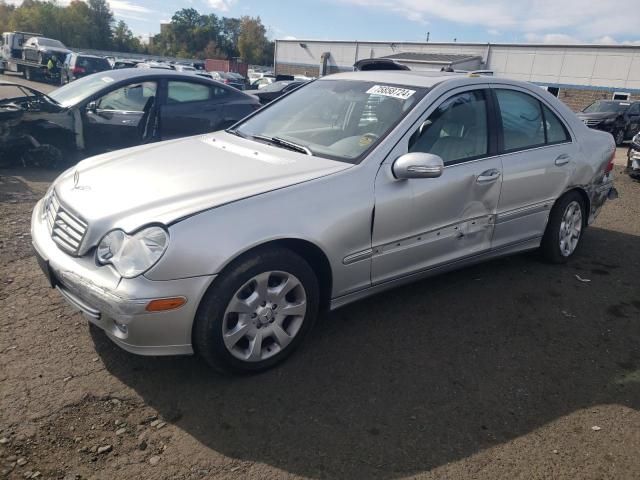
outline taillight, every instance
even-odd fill
[[[614,149],[605,168],[605,169],[604,173],[607,174],[613,170],[614,166],[614,162],[616,151],[615,149]]]
[[[225,78],[224,81],[225,84],[229,84],[230,82],[228,81],[230,80]]]
[[[72,73],[75,74],[81,74],[85,73],[85,69],[82,67],[75,67],[72,69]]]

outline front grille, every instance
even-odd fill
[[[62,250],[74,256],[78,255],[79,250],[87,228],[87,223],[83,221],[71,213],[61,205],[54,191],[45,204],[45,216],[48,223],[52,239]]]
[[[586,120],[583,120],[585,124],[586,125],[590,127],[593,126],[598,125],[600,122],[600,120],[597,120],[590,119]]]

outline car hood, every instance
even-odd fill
[[[615,112],[598,112],[590,113],[580,112],[576,114],[580,119],[603,120],[609,118],[616,118],[619,114]]]
[[[151,223],[169,224],[201,211],[263,193],[311,180],[347,169],[351,164],[303,154],[245,139],[223,132],[204,135],[126,149],[91,158],[64,172],[55,183],[55,192],[62,205],[88,223],[89,227],[83,245],[83,252],[94,246],[107,231],[117,227],[129,232]]]

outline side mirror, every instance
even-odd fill
[[[392,166],[392,171],[396,179],[438,178],[442,175],[444,168],[444,163],[441,157],[432,154],[419,152],[415,152],[405,154],[396,159]]]
[[[95,114],[96,112],[97,114],[98,106],[98,105],[96,101],[92,101],[87,104],[86,109],[87,111]]]

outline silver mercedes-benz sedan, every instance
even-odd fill
[[[138,354],[153,355],[197,353],[213,366],[234,371],[259,371],[274,365],[292,352],[309,333],[320,309],[333,309],[407,282],[502,255],[538,248],[550,262],[562,263],[575,254],[587,225],[593,221],[607,198],[616,198],[611,171],[615,147],[611,134],[588,129],[565,105],[535,85],[500,78],[396,71],[342,73],[322,78],[288,94],[225,131],[118,151],[87,159],[61,175],[36,206],[32,218],[32,238],[38,260],[52,287],[122,348]]]

